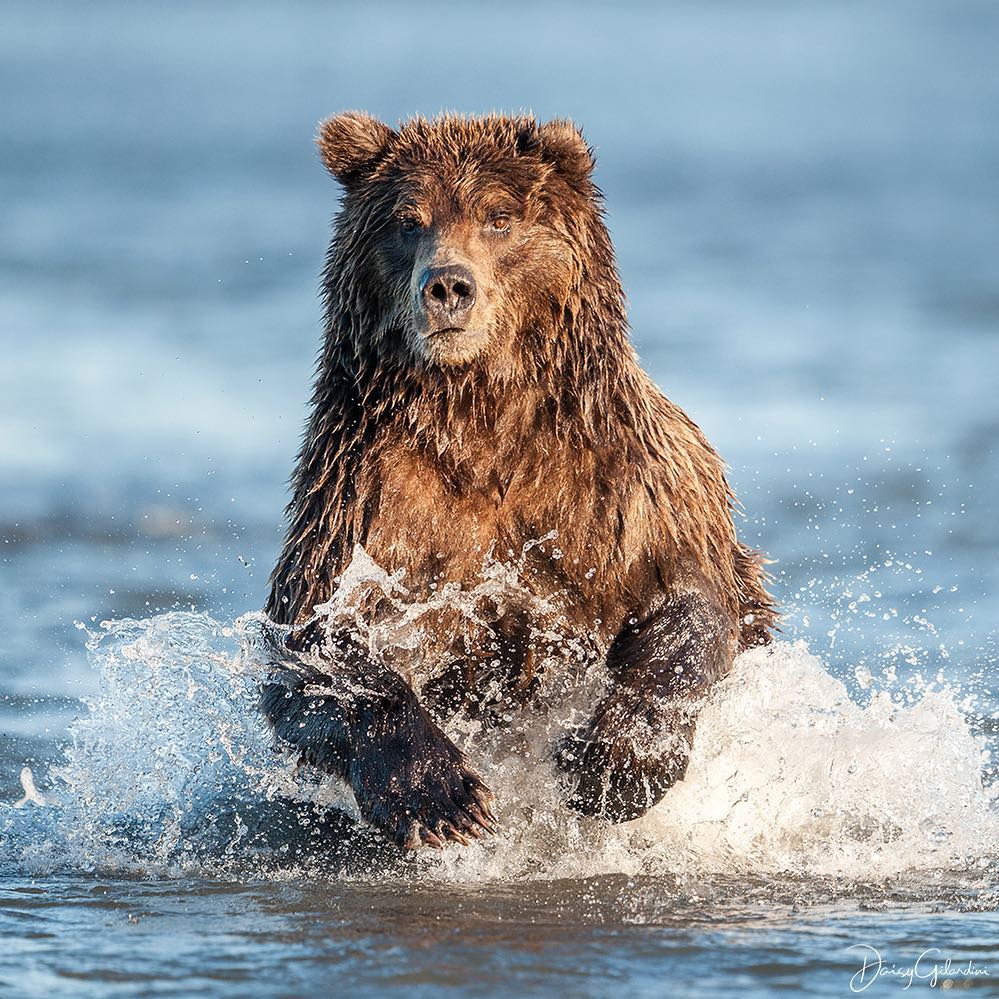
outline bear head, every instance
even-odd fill
[[[395,129],[365,114],[350,111],[322,122],[316,142],[326,167],[345,188],[327,268],[325,286],[329,317],[335,333],[352,339],[354,350],[444,371],[486,364],[494,373],[522,369],[532,361],[551,367],[550,355],[578,321],[585,299],[604,292],[604,307],[621,296],[602,213],[600,193],[591,180],[593,156],[579,130],[566,119],[540,123],[531,116],[507,116],[415,118]]]

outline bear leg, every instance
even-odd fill
[[[643,615],[633,615],[613,643],[606,660],[612,680],[611,689],[598,705],[590,721],[564,738],[556,750],[556,764],[575,782],[568,804],[582,813],[619,822],[637,818],[658,802],[686,771],[698,706],[709,686],[728,671],[734,654],[734,634],[724,615],[700,594],[681,594],[665,598]]]
[[[356,643],[344,641],[335,644],[336,662],[331,656],[328,671],[291,658],[277,666],[271,680],[263,685],[261,705],[279,739],[299,752],[304,761],[339,777],[351,786],[363,817],[404,847],[441,846],[447,840],[465,843],[497,828],[491,809],[492,794],[465,757],[433,720],[400,675],[374,663]]]

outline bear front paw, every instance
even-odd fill
[[[660,801],[670,787],[683,777],[688,762],[690,726],[672,712],[644,709],[618,702],[604,705],[591,724],[568,733],[555,748],[555,763],[567,775],[570,792],[566,804],[585,815],[601,817],[616,823],[638,818]]]
[[[464,755],[429,718],[425,716],[407,733],[397,732],[384,739],[375,739],[355,756],[351,781],[362,815],[406,850],[426,845],[441,849],[448,840],[467,845],[472,840],[497,831],[498,827],[491,809],[493,794],[471,767]]]

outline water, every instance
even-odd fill
[[[274,995],[383,990],[549,993],[848,993],[869,946],[902,971],[919,957],[992,968],[990,978],[950,974],[955,984],[996,991],[999,542],[996,378],[999,371],[999,135],[994,127],[999,11],[990,3],[782,4],[507,5],[502,14],[446,5],[140,6],[13,3],[0,13],[0,294],[4,356],[0,418],[0,802],[0,987],[8,995]],[[504,834],[473,848],[402,860],[336,818],[337,790],[299,776],[271,746],[253,707],[256,635],[319,332],[315,290],[336,191],[309,146],[316,119],[355,106],[392,120],[415,111],[519,109],[576,117],[593,143],[643,363],[723,451],[747,513],[741,534],[773,554],[786,634],[774,652],[746,656],[706,709],[689,777],[647,818],[621,828],[582,822],[560,808],[543,762],[480,744],[501,803]],[[47,804],[14,809],[26,764]],[[473,35],[437,51],[427,34],[458,23]],[[885,975],[869,991],[901,989],[905,978]]]

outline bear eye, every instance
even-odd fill
[[[404,233],[412,233],[423,227],[420,220],[414,216],[405,216],[400,219],[400,227]]]
[[[511,220],[509,215],[500,213],[492,216],[489,221],[488,227],[492,232],[499,233],[505,233],[509,232],[511,224]]]

